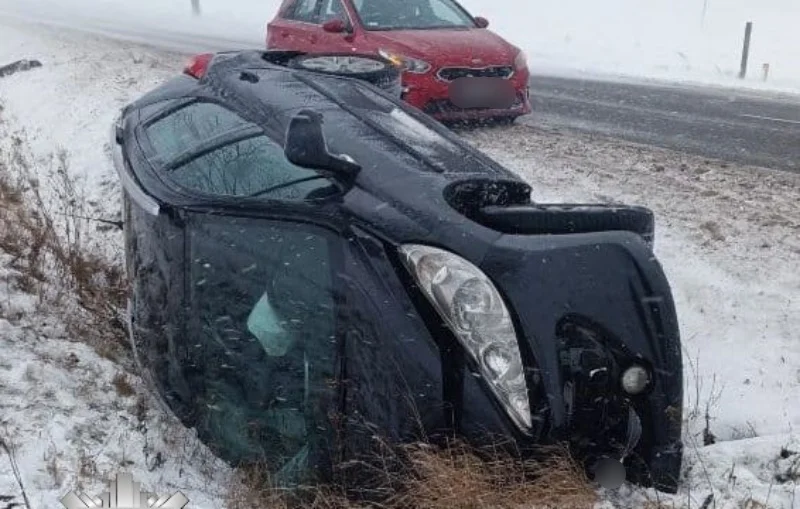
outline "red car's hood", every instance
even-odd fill
[[[384,49],[397,52],[409,57],[422,59],[434,65],[463,65],[471,67],[477,67],[489,65],[511,65],[519,50],[499,36],[487,29],[474,29],[401,30],[368,32],[367,36],[371,44],[377,46],[376,49]]]

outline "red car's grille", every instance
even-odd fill
[[[438,71],[437,76],[444,81],[453,81],[460,78],[471,77],[487,77],[508,79],[513,75],[514,71],[513,66],[493,66],[484,68],[472,68],[450,67],[443,68]]]

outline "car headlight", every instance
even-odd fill
[[[528,65],[527,55],[524,51],[520,51],[517,55],[514,62],[514,68],[519,70],[520,69],[527,69]]]
[[[417,74],[423,74],[429,71],[432,66],[428,63],[421,60],[408,57],[387,50],[381,49],[378,52],[380,56],[392,62],[396,65],[400,67],[405,71]]]
[[[414,277],[417,283],[456,337],[479,367],[481,375],[485,378],[494,394],[515,424],[523,430],[529,430],[532,425],[529,397],[516,331],[509,312],[501,296],[493,283],[482,271],[469,262],[454,254],[434,247],[419,245],[405,245],[400,248],[404,263]]]

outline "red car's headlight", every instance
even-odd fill
[[[392,62],[396,65],[403,68],[404,71],[416,74],[423,74],[427,72],[431,69],[431,65],[424,61],[397,54],[388,50],[380,49],[378,52],[380,56]]]

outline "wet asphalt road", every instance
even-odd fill
[[[784,94],[699,87],[619,83],[536,76],[532,78],[531,90],[534,113],[521,123],[573,129],[585,132],[596,133],[732,162],[798,172],[800,168],[800,96]]]

